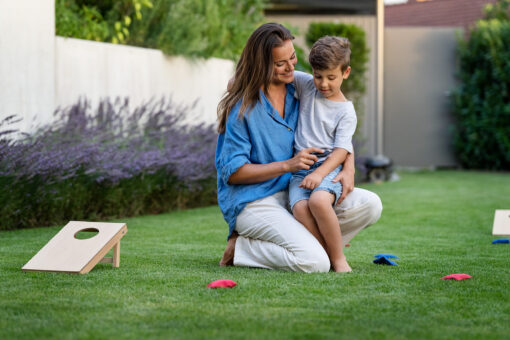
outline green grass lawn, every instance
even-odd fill
[[[352,274],[306,274],[245,268],[221,268],[217,266],[226,242],[227,227],[217,206],[152,216],[124,219],[128,226],[128,233],[122,240],[120,268],[114,269],[109,264],[99,264],[87,275],[40,273],[23,273],[20,268],[63,226],[4,232],[0,232],[0,339],[41,339],[45,338],[94,339],[120,338],[235,339],[454,339],[509,339],[510,332],[510,244],[492,245],[492,226],[495,209],[510,209],[510,174],[470,172],[440,171],[436,172],[401,173],[401,181],[363,187],[380,194],[384,208],[380,222],[360,233],[345,251],[353,270]],[[371,262],[375,253],[390,253],[399,256],[398,267],[376,265]],[[205,287],[210,281],[223,278],[235,280],[239,284],[232,289],[212,290]],[[467,272],[473,279],[461,281],[439,280],[443,275]]]

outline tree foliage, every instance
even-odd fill
[[[65,36],[101,41],[106,41],[160,49],[170,55],[182,55],[190,57],[216,57],[234,59],[239,57],[249,36],[264,20],[263,11],[267,0],[247,0],[243,1],[229,0],[113,0],[56,0],[57,34]]]
[[[142,20],[142,8],[153,8],[151,0],[56,0],[56,34],[61,36],[100,41],[106,41],[114,43],[126,43],[130,35],[130,27],[133,20]]]

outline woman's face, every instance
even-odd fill
[[[294,79],[294,68],[297,62],[296,52],[295,51],[291,40],[285,40],[281,46],[273,48],[272,52],[274,64],[274,69],[273,74],[272,83],[277,84],[285,83],[283,84],[291,83]]]

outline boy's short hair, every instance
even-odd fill
[[[341,67],[342,72],[345,72],[350,63],[350,55],[351,53],[349,40],[347,38],[332,36],[324,36],[316,41],[312,47],[309,56],[309,62],[313,69],[321,70],[330,69]]]

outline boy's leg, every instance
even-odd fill
[[[300,200],[294,204],[293,209],[292,207],[292,212],[295,218],[308,229],[316,239],[320,242],[324,249],[326,249],[326,244],[323,237],[320,233],[315,220],[309,208],[308,200]]]
[[[352,271],[346,260],[343,250],[342,234],[337,217],[332,205],[335,201],[335,195],[323,190],[318,190],[313,192],[310,197],[309,204],[310,210],[316,221],[320,232],[324,239],[327,246],[327,251],[331,262],[335,271],[340,272],[348,272]]]
[[[381,215],[382,209],[382,204],[378,195],[365,189],[357,188],[350,192],[342,202],[334,207],[341,228],[343,245],[350,242],[355,235],[365,228],[377,222]]]

